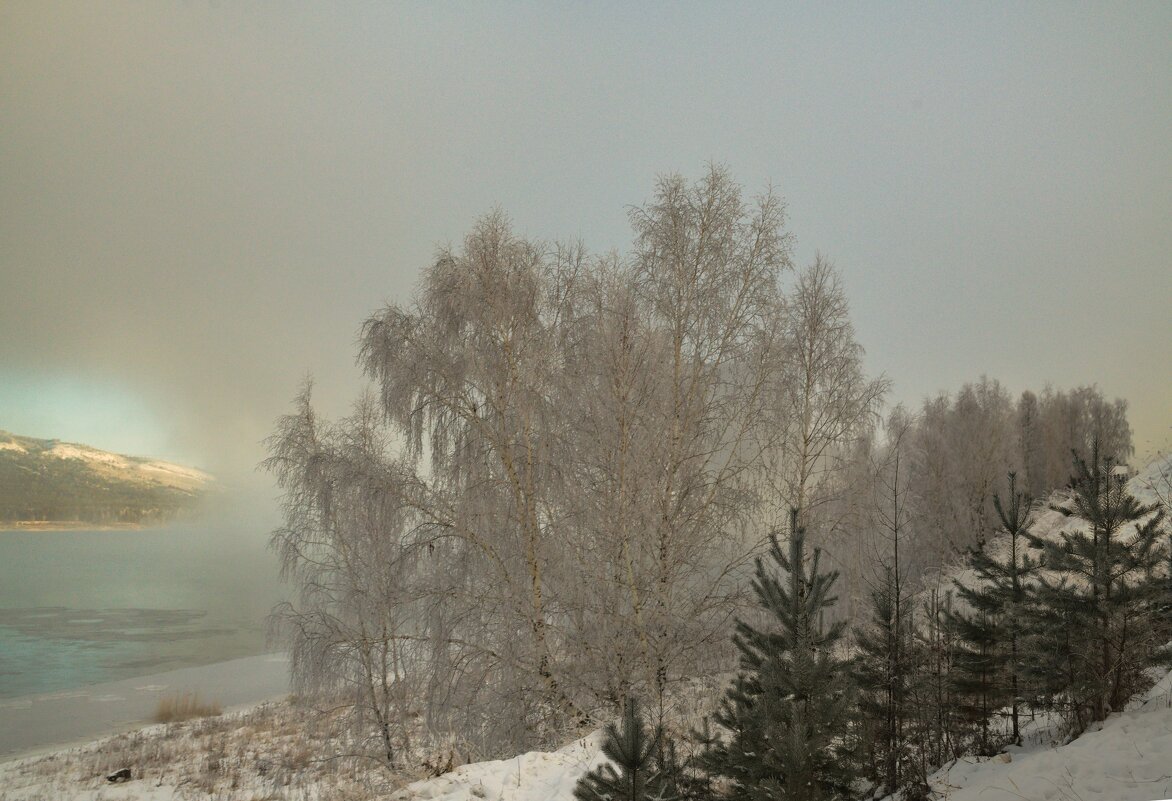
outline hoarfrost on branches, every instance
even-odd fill
[[[725,170],[713,165],[697,183],[673,175],[659,179],[652,201],[630,213],[635,242],[631,255],[590,257],[580,245],[548,245],[518,237],[500,212],[481,218],[459,248],[440,249],[410,306],[390,305],[368,319],[362,330],[359,361],[374,385],[351,418],[332,425],[316,420],[307,390],[272,438],[268,464],[285,492],[286,524],[273,537],[300,595],[275,616],[292,639],[297,683],[304,690],[346,690],[378,733],[387,760],[409,744],[393,722],[399,712],[424,714],[433,733],[460,738],[471,753],[497,755],[551,743],[569,728],[605,717],[633,694],[662,702],[673,681],[733,664],[723,628],[743,602],[744,578],[772,520],[774,472],[796,475],[800,497],[822,488],[830,451],[852,438],[886,384],[864,379],[835,273],[821,260],[801,277],[792,305],[784,298],[782,275],[791,268],[782,202],[770,192],[749,202]]]

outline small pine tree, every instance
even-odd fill
[[[961,754],[956,711],[957,704],[953,679],[953,661],[956,650],[954,632],[946,622],[953,608],[951,591],[944,591],[934,587],[925,593],[916,633],[919,656],[917,662],[919,669],[912,685],[913,705],[919,714],[915,732],[920,776],[925,777],[936,767]]]
[[[605,756],[610,760],[584,775],[575,786],[574,794],[576,801],[678,801],[682,797],[675,792],[677,768],[673,751],[667,742],[661,725],[649,733],[635,700],[630,698],[624,706],[621,729],[612,722],[607,725],[602,749]]]
[[[949,614],[949,620],[960,643],[955,659],[957,693],[962,699],[961,712],[979,727],[979,750],[988,753],[994,748],[989,729],[989,720],[994,711],[1007,703],[1010,708],[1012,742],[1020,743],[1020,714],[1026,661],[1023,646],[1023,619],[1031,592],[1029,578],[1039,567],[1026,550],[1026,535],[1031,523],[1031,499],[1016,491],[1016,473],[1008,473],[1009,501],[1004,504],[999,494],[994,496],[994,505],[1000,520],[1002,532],[1008,535],[1008,551],[1004,559],[998,559],[982,547],[970,551],[966,560],[978,580],[971,585],[954,582],[958,597],[968,609]]]
[[[955,638],[950,679],[957,701],[955,709],[958,719],[968,726],[976,729],[975,747],[978,754],[990,756],[996,753],[998,745],[990,729],[991,718],[1005,698],[1001,677],[1004,659],[1001,648],[1003,633],[999,620],[983,610],[973,613],[951,613],[946,622]]]
[[[868,767],[868,778],[893,793],[908,781],[911,772],[908,723],[911,688],[916,669],[913,617],[906,603],[898,602],[901,588],[897,573],[891,566],[887,566],[879,583],[871,592],[872,617],[870,623],[856,631],[855,638],[859,654],[855,662],[854,678],[859,691],[858,706]]]
[[[1158,642],[1168,643],[1172,638],[1172,534],[1165,540],[1163,561],[1153,569],[1147,579],[1149,618],[1152,622],[1153,632]]]
[[[1077,731],[1122,707],[1128,697],[1149,685],[1148,668],[1166,663],[1167,654],[1155,640],[1152,622],[1148,615],[1162,553],[1159,543],[1164,515],[1157,504],[1143,504],[1128,491],[1124,476],[1117,474],[1110,459],[1100,459],[1096,443],[1090,465],[1076,457],[1078,476],[1068,499],[1051,507],[1081,526],[1060,532],[1061,543],[1033,541],[1046,549],[1047,567],[1057,572],[1059,578],[1040,580],[1039,618],[1033,627],[1035,644],[1039,652],[1060,650],[1071,629],[1078,632],[1078,653],[1070,652],[1067,693]],[[1045,619],[1057,614],[1065,620],[1066,633],[1047,627]]]
[[[685,763],[686,769],[679,771],[679,787],[682,797],[688,801],[710,801],[719,797],[709,767],[713,762],[713,754],[720,745],[719,737],[712,731],[709,716],[704,716],[701,729],[692,731],[689,739],[693,747],[693,754]]]
[[[845,742],[850,721],[851,687],[848,662],[833,653],[844,632],[843,622],[824,627],[821,616],[837,599],[830,594],[838,572],[820,573],[818,549],[806,566],[805,531],[797,525],[797,510],[791,511],[791,535],[787,555],[772,534],[770,556],[787,575],[784,581],[774,576],[759,557],[752,586],[762,607],[775,619],[776,628],[764,631],[738,619],[734,641],[741,653],[741,672],[730,688],[715,719],[729,737],[713,750],[707,763],[710,771],[731,781],[731,798],[741,801],[824,801],[849,797],[856,772]]]
[[[1024,622],[1022,644],[1026,659],[1023,673],[1027,685],[1031,688],[1030,698],[1032,707],[1057,711],[1067,715],[1073,723],[1075,732],[1081,732],[1087,724],[1084,701],[1093,691],[1086,686],[1086,679],[1091,673],[1086,664],[1090,656],[1085,637],[1092,624],[1092,610],[1072,584],[1070,576],[1049,577],[1041,575]]]
[[[923,777],[915,751],[916,731],[913,693],[918,675],[920,649],[915,639],[914,604],[906,589],[904,561],[901,551],[907,531],[906,485],[901,479],[900,431],[896,435],[896,445],[888,468],[879,474],[889,500],[876,508],[876,519],[890,549],[879,557],[879,577],[871,588],[871,619],[855,630],[856,655],[854,677],[858,690],[858,726],[859,754],[864,774],[877,786],[891,792],[904,788],[906,796],[911,783],[920,784]]]

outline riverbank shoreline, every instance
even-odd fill
[[[117,734],[0,760],[0,800],[5,801],[194,801],[211,798],[227,801],[302,801],[325,798],[354,801],[391,797],[396,790],[433,773],[427,766],[387,770],[352,727],[345,707],[319,708],[289,696],[281,700],[267,701],[226,710],[221,714],[175,722],[144,725]],[[117,773],[126,778],[115,783],[106,778]]]
[[[170,523],[162,522],[153,524],[121,522],[100,524],[83,521],[2,521],[0,525],[0,532],[21,531],[53,532],[60,531],[134,531],[167,527]]]
[[[0,762],[8,762],[64,749],[101,738],[139,729],[154,724],[154,715],[160,698],[190,693],[228,709],[257,704],[286,697],[289,691],[289,660],[285,653],[269,653],[37,695],[19,696],[0,699]]]

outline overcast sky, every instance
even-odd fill
[[[1172,3],[1055,4],[549,4],[51,3],[0,2],[0,429],[187,461],[232,477],[249,473],[263,455],[261,442],[309,372],[329,413],[344,412],[362,377],[354,366],[355,340],[362,319],[386,302],[405,302],[438,243],[459,242],[477,216],[499,205],[526,236],[580,240],[594,252],[628,248],[627,208],[649,199],[657,173],[700,175],[707,161],[724,162],[752,194],[772,184],[786,200],[800,263],[823,251],[842,269],[869,369],[894,379],[894,399],[912,402],[988,373],[1012,390],[1097,383],[1107,395],[1128,398],[1140,453],[1172,445]]]

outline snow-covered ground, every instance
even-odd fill
[[[530,752],[510,759],[476,763],[462,766],[445,775],[413,783],[391,795],[391,801],[534,801],[573,801],[573,788],[582,775],[605,760],[601,752],[601,731],[577,740],[554,752]]]
[[[944,801],[1153,801],[1172,798],[1172,672],[1127,711],[1112,718],[1065,746],[1053,742],[1045,730],[1026,732],[1028,745],[990,759],[964,759],[937,772],[930,781],[935,800]],[[389,796],[394,801],[573,801],[573,788],[580,775],[602,762],[599,732],[552,753],[528,753],[512,759],[466,765],[442,777],[417,782]]]
[[[225,801],[338,799],[386,799],[390,801],[572,801],[577,778],[602,761],[599,732],[579,739],[554,752],[531,752],[508,759],[463,765],[442,776],[412,781],[409,775],[392,775],[370,764],[339,765],[313,751],[324,743],[337,744],[338,734],[322,728],[322,720],[284,703],[264,705],[219,718],[179,725],[158,725],[72,749],[0,765],[0,801],[161,801],[213,797]],[[1066,745],[1055,744],[1042,726],[1027,734],[1027,745],[991,759],[963,759],[940,770],[930,780],[934,798],[943,801],[1145,801],[1172,799],[1172,677],[1171,673],[1130,708]],[[122,767],[131,767],[136,777],[128,783],[111,785],[103,777]]]
[[[409,780],[374,768],[368,762],[333,758],[350,744],[337,716],[281,701],[266,703],[212,717],[171,724],[158,724],[49,754],[0,763],[0,801],[171,801],[175,799],[217,799],[224,801],[307,801],[318,798],[342,801],[382,798]],[[107,777],[126,768],[131,772],[131,780],[112,784]]]
[[[930,782],[935,798],[944,801],[1149,801],[1172,798],[1172,672],[1127,711],[1113,716],[1067,745],[1057,746],[1041,731],[1032,739],[1027,731],[1025,747],[1010,747],[1006,753],[990,759],[964,758],[932,775]]]

